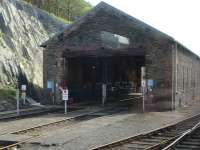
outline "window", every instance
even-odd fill
[[[116,34],[110,33],[111,32],[101,31],[101,39],[103,46],[103,47],[113,49],[119,49],[124,48],[129,46],[130,42],[129,38]]]

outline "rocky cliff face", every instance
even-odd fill
[[[56,33],[64,28],[64,24],[56,19],[45,12],[24,2],[20,0],[0,0],[0,85],[13,84],[16,82],[17,78],[21,81],[30,83],[39,87],[42,87],[42,83],[43,77],[42,73],[43,61],[42,49],[38,46]]]

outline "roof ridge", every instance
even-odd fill
[[[75,21],[72,23],[68,25],[67,29],[66,29],[61,33],[56,35],[58,36],[63,33],[64,33],[65,38],[66,37],[72,32],[77,29],[80,25],[86,21],[87,21],[87,18],[94,17],[97,12],[101,9],[107,10],[111,10],[115,12],[114,14],[118,16],[119,14],[122,15],[123,15],[132,21],[135,21],[144,26],[144,25],[149,28],[156,32],[160,33],[161,34],[180,45],[182,45],[182,46],[184,45],[174,39],[173,37],[159,30],[144,22],[132,16],[117,8],[112,6],[109,4],[103,1],[102,1],[99,3],[83,16],[79,18]],[[184,47],[186,50],[191,52],[200,58],[200,57],[189,49],[184,46]],[[54,36],[53,38],[44,43],[44,45],[49,43],[51,40],[55,38]]]

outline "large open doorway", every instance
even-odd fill
[[[105,83],[107,87],[106,90],[107,94],[107,101],[118,101],[121,97],[125,97],[132,93],[141,93],[141,67],[145,65],[145,56],[116,56],[114,57],[80,57],[66,58],[67,68],[67,72],[65,78],[68,87],[70,92],[70,97],[72,97],[75,101],[80,102],[86,102],[101,103],[102,99],[102,84]]]

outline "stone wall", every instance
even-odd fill
[[[146,43],[148,48],[146,52],[146,69],[147,74],[146,79],[149,80],[153,80],[154,82],[154,86],[152,89],[152,91],[148,90],[147,93],[147,99],[146,103],[151,105],[152,104],[153,104],[153,108],[159,110],[171,109],[172,107],[172,72],[173,74],[172,65],[172,50],[173,42],[170,40],[164,37],[161,36],[156,39],[151,39],[150,44]]]
[[[200,99],[200,58],[191,52],[187,50],[184,46],[178,44],[177,47],[177,77],[176,96],[176,101],[175,105],[178,106],[183,106],[193,102],[194,101],[199,101]]]

